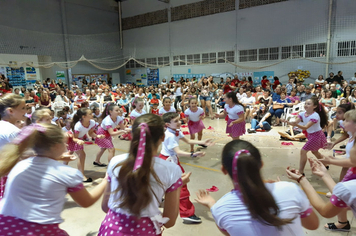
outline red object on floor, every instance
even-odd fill
[[[257,129],[254,131],[259,132],[266,132],[266,130],[262,129]]]
[[[183,131],[184,136],[185,135],[189,135],[190,133],[187,131]]]
[[[215,129],[210,126],[206,129],[210,130],[214,130]]]
[[[86,141],[85,144],[88,145],[92,145],[93,143],[94,142]]]
[[[292,142],[283,142],[280,144],[287,146],[294,145]]]
[[[187,128],[189,126],[185,125],[181,125],[181,128]]]
[[[213,186],[209,189],[206,189],[206,191],[211,192],[215,192],[219,191],[219,188],[215,186]]]

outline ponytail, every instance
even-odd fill
[[[115,106],[118,106],[114,103],[108,103],[105,107],[104,112],[101,114],[100,119],[102,120],[107,116],[111,114],[108,112],[113,110]]]
[[[79,108],[75,114],[74,114],[71,124],[71,128],[74,133],[74,127],[76,123],[80,121],[83,116],[87,115],[87,110],[91,110],[88,108],[80,108],[80,110]]]
[[[262,166],[261,156],[257,148],[247,141],[239,140],[233,140],[224,147],[222,155],[222,163],[224,167],[228,172],[230,176],[234,181],[235,189],[242,194],[243,201],[247,207],[252,217],[267,225],[278,227],[291,223],[294,219],[282,219],[278,217],[279,208],[272,195],[266,187],[261,175],[260,170]],[[234,163],[234,158],[239,158],[235,162],[237,164],[237,171],[236,179],[233,178],[233,168],[236,168],[233,164]]]
[[[2,148],[0,158],[0,177],[8,174],[21,158],[23,154],[28,148],[32,148],[36,153],[40,153],[51,148],[55,144],[63,142],[63,134],[61,128],[55,125],[49,124],[35,124],[24,127],[17,136],[11,143],[7,144]]]
[[[314,106],[316,106],[317,107],[313,110],[319,115],[320,119],[320,125],[322,129],[323,129],[328,126],[328,117],[325,109],[323,104],[318,101],[317,97],[313,96],[313,97],[309,99],[311,100]]]
[[[141,210],[148,206],[152,199],[152,193],[155,195],[151,188],[150,177],[152,175],[159,185],[163,187],[162,183],[155,172],[152,167],[153,149],[157,147],[164,134],[164,123],[161,117],[151,114],[145,114],[145,115],[138,117],[135,121],[132,128],[132,134],[133,138],[131,142],[130,150],[128,158],[123,162],[117,165],[115,168],[120,168],[119,174],[117,178],[119,183],[118,188],[113,192],[119,192],[120,200],[121,202],[119,207],[130,211],[134,215],[138,216],[140,214]],[[140,144],[140,141],[142,132],[146,138]],[[145,151],[138,149],[143,146]],[[160,202],[161,198],[156,200]]]

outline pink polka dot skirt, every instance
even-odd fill
[[[153,235],[157,235],[156,230],[153,223],[150,218],[146,217],[139,218],[129,215],[114,212],[109,210],[99,230],[98,236],[108,236],[112,235],[119,236],[127,236],[140,235],[144,236]]]
[[[0,215],[0,235],[3,236],[69,236],[65,231],[59,228],[58,224],[43,224],[45,225],[25,221],[21,219],[9,216]]]

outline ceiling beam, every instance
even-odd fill
[[[169,3],[169,0],[157,0],[165,3]]]

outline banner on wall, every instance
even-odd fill
[[[268,79],[273,85],[274,71],[263,71],[261,72],[254,72],[253,75],[253,81],[254,85],[262,84],[261,83],[261,81],[263,76],[267,76]]]
[[[14,68],[6,67],[6,76],[9,80],[9,82],[11,85],[15,87],[16,86],[26,87],[26,84],[25,71],[23,67],[18,68]]]
[[[173,74],[173,77],[175,80],[176,81],[180,79],[182,77],[186,79],[187,78],[192,79],[190,78],[196,77],[198,79],[202,78],[200,77],[204,77],[207,75],[205,74]]]
[[[159,83],[159,69],[157,68],[153,69],[149,68],[147,68],[147,84],[148,86],[152,85],[157,86]]]
[[[63,82],[65,82],[65,71],[56,71],[56,81],[58,82],[60,78],[62,81]]]

